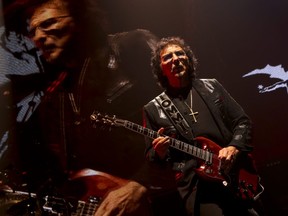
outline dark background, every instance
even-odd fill
[[[258,93],[258,85],[268,86],[281,80],[262,74],[242,78],[244,75],[256,69],[263,69],[268,65],[275,66],[282,65],[287,77],[288,65],[287,55],[288,49],[288,0],[243,0],[239,1],[215,0],[102,0],[108,15],[111,27],[111,32],[126,31],[136,28],[147,28],[159,37],[174,36],[179,36],[186,40],[194,51],[199,61],[199,71],[198,76],[202,78],[217,78],[230,93],[242,106],[251,118],[254,124],[254,156],[257,167],[262,178],[262,182],[265,187],[265,191],[262,197],[268,215],[288,215],[288,188],[286,184],[288,180],[287,167],[287,158],[286,154],[288,141],[288,87],[283,87],[267,93]]]
[[[193,49],[199,61],[199,68],[198,78],[216,78],[244,108],[254,123],[254,136],[253,143],[255,147],[253,155],[265,189],[262,198],[268,216],[288,216],[288,188],[286,184],[288,180],[286,151],[288,142],[288,101],[288,85],[286,80],[286,86],[267,93],[259,93],[258,85],[269,86],[281,80],[262,74],[244,77],[244,75],[256,69],[264,69],[267,65],[276,66],[282,65],[287,77],[288,65],[287,55],[288,47],[288,0],[243,0],[239,1],[219,0],[99,0],[105,10],[110,24],[110,33],[122,32],[140,28],[148,29],[158,37],[181,36]],[[28,56],[25,62],[21,61],[21,65],[27,65],[19,67],[18,60],[4,50],[0,50],[1,57],[0,74],[0,82],[6,82],[3,75],[12,69],[15,73],[32,72],[36,62]],[[150,84],[147,80],[147,89]]]

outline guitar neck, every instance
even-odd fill
[[[92,197],[86,202],[81,200],[77,201],[75,208],[74,208],[72,204],[68,205],[66,200],[62,198],[45,196],[46,201],[43,207],[44,212],[48,213],[52,215],[57,215],[64,212],[68,213],[69,211],[69,215],[74,216],[93,216],[98,208],[99,206],[99,200],[96,199],[98,198]]]
[[[175,149],[176,149],[200,159],[207,161],[212,161],[213,153],[209,152],[208,151],[195,146],[181,141],[174,138],[169,137],[170,141],[170,146]],[[157,132],[150,129],[134,123],[127,120],[122,120],[122,124],[121,122],[120,125],[126,128],[139,134],[141,134],[147,137],[154,139],[160,136]],[[119,125],[119,121],[118,124],[116,125]]]

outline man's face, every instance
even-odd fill
[[[62,6],[56,3],[45,3],[39,7],[35,9],[35,10],[31,18],[29,27],[30,33],[29,35],[36,45],[42,52],[44,57],[48,62],[53,64],[58,63],[61,61],[66,61],[69,46],[74,34],[75,30],[75,24],[73,19],[70,15],[67,9],[62,5]]]
[[[185,52],[180,46],[171,44],[167,46],[161,51],[160,55],[162,72],[168,78],[169,84],[173,87],[177,88],[182,87],[188,83],[188,78],[187,80],[188,74],[187,70],[188,68],[188,58]]]

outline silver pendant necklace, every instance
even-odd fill
[[[189,95],[190,93],[190,107],[186,102],[185,100],[184,102],[189,109],[190,110],[190,114],[188,115],[192,116],[194,122],[197,123],[197,121],[196,116],[200,113],[198,112],[194,112],[192,108],[193,106],[193,101],[192,90],[191,88]]]
[[[85,75],[87,70],[87,68],[90,62],[90,58],[86,58],[82,67],[79,77],[77,88],[76,93],[77,91],[77,103],[75,100],[74,94],[71,92],[68,93],[69,98],[72,108],[73,111],[76,116],[80,115],[80,108],[81,92],[84,80]],[[77,120],[74,122],[76,125],[80,124],[80,120]]]

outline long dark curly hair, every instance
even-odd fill
[[[160,54],[163,49],[169,45],[177,45],[183,49],[187,55],[189,64],[188,65],[188,72],[191,78],[191,80],[196,78],[196,67],[198,63],[198,62],[193,52],[190,47],[186,44],[182,38],[178,37],[165,37],[167,38],[162,38],[157,44],[155,49],[152,53],[151,63],[152,71],[154,75],[157,79],[159,84],[164,88],[166,89],[169,87],[169,83],[166,76],[163,73],[161,67],[161,61]]]

